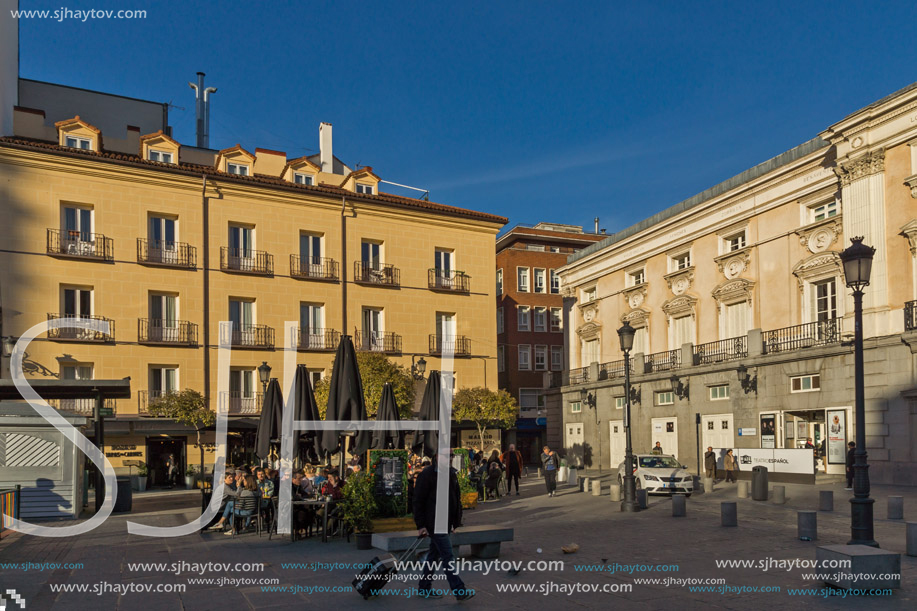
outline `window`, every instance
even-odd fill
[[[149,151],[149,160],[152,161],[171,164],[173,161],[173,153],[151,149]]]
[[[92,316],[92,294],[93,292],[91,288],[62,288],[63,314],[65,318],[86,318]]]
[[[594,362],[599,362],[600,358],[599,343],[598,339],[583,341],[583,357],[581,365],[584,367],[589,365]]]
[[[534,332],[547,332],[547,308],[543,307],[535,307],[534,312]]]
[[[231,174],[245,176],[249,176],[249,166],[247,165],[232,163],[227,163],[227,172]]]
[[[255,395],[255,371],[252,369],[230,369],[229,409],[230,413],[256,413],[257,409]]]
[[[547,346],[541,345],[535,345],[535,352],[534,361],[535,367],[533,368],[537,371],[547,371]]]
[[[551,331],[556,332],[562,332],[563,328],[562,308],[558,308],[554,307],[556,308],[551,308],[550,316],[551,322]]]
[[[373,308],[363,308],[362,313],[362,348],[366,350],[381,351],[384,349],[384,344],[383,313],[381,309]]]
[[[180,341],[180,336],[177,321],[177,312],[178,298],[175,294],[150,293],[148,334],[151,341]]]
[[[356,186],[356,192],[359,194],[374,194],[374,186],[369,184],[357,183]]]
[[[382,263],[381,256],[381,243],[367,240],[362,240],[361,251],[362,262],[364,269],[372,269],[370,270],[380,271]]]
[[[563,346],[551,346],[551,371],[562,371],[563,367]]]
[[[66,242],[69,250],[74,247],[78,248],[81,243],[88,243],[92,241],[93,223],[93,209],[88,207],[84,207],[68,205],[62,208],[62,227],[64,235],[63,238]]]
[[[519,391],[519,404],[521,410],[536,410],[544,408],[544,395],[543,390],[536,388],[521,388]]]
[[[809,209],[810,213],[810,222],[815,222],[838,215],[838,204],[837,200],[833,200],[833,201],[819,205],[813,206]]]
[[[672,319],[672,335],[673,341],[670,349],[675,350],[680,349],[685,343],[694,343],[694,319],[690,314],[688,315]]]
[[[436,336],[443,342],[455,342],[456,334],[456,317],[454,313],[448,313],[436,312]],[[453,351],[455,347],[453,343]]]
[[[149,398],[151,399],[160,397],[166,394],[176,392],[178,388],[177,379],[177,375],[178,371],[176,367],[160,366],[152,366],[149,371]]]
[[[78,365],[69,365],[61,367],[61,378],[65,380],[88,380],[93,379],[93,364],[80,364]]]
[[[322,245],[323,237],[321,234],[313,234],[302,232],[300,235],[300,254],[301,264],[306,265],[314,264],[315,265],[320,265],[323,251]]]
[[[550,294],[560,294],[560,278],[553,268],[550,272]]]
[[[253,311],[254,302],[252,300],[234,299],[230,299],[229,306],[229,310],[230,320],[233,324],[232,330],[234,335],[240,332],[250,331],[253,324],[254,324]]]
[[[747,334],[748,330],[748,301],[743,301],[733,304],[729,304],[724,307],[722,311],[722,316],[724,316],[724,339],[739,337]]]
[[[518,370],[530,370],[531,368],[530,357],[531,345],[518,345]]]
[[[505,329],[504,316],[504,308],[500,306],[497,310],[497,333],[500,334],[504,333]]]
[[[582,409],[581,404],[581,402],[571,402],[570,406],[571,408],[571,413],[581,413]]]
[[[595,286],[589,288],[582,291],[582,297],[584,304],[595,300],[597,295],[597,290]]]
[[[312,175],[301,173],[294,173],[294,183],[297,184],[309,186],[314,186],[314,180]]]
[[[517,267],[517,292],[529,292],[529,267]]]
[[[161,254],[163,259],[170,256],[177,258],[176,245],[176,237],[177,219],[160,216],[150,216],[148,230],[149,249],[151,257],[157,254]]]
[[[709,387],[709,397],[711,401],[720,400],[724,400],[729,398],[729,385],[718,385]]]
[[[252,258],[254,231],[252,227],[237,225],[229,225],[229,237],[230,257]]]
[[[517,329],[520,331],[530,331],[530,306],[517,306]]]
[[[731,252],[739,250],[746,246],[746,239],[745,232],[744,230],[736,234],[724,238],[725,253]]]
[[[544,269],[534,268],[534,293],[546,293],[546,270]]]
[[[496,292],[497,296],[503,295],[503,268],[497,270],[496,279]]]
[[[631,352],[632,354],[643,353],[649,353],[648,342],[647,328],[644,326],[635,328],[634,343]]]
[[[658,406],[666,405],[670,405],[674,404],[674,396],[673,391],[661,391],[655,393],[655,404]]]
[[[552,253],[560,253],[561,251],[560,247],[556,246],[551,246],[548,250]]]
[[[72,136],[65,136],[65,146],[67,147],[80,149],[85,150],[91,150],[91,140],[87,138],[84,138]]]
[[[527,246],[526,244],[526,250],[531,251],[535,251],[544,252],[545,250],[545,246],[543,245],[528,244]]]
[[[324,370],[308,370],[308,375],[309,381],[313,389],[314,389],[319,382],[323,379],[324,375]]]
[[[501,345],[502,346],[498,346],[497,353],[497,360],[498,372],[505,372],[505,347]]]
[[[826,280],[813,283],[813,289],[812,294],[815,301],[813,310],[815,315],[815,321],[821,321],[830,320],[836,318],[838,314],[837,309],[837,302],[836,279],[831,278]]]
[[[625,397],[621,396],[623,397],[615,397],[615,409],[622,409],[624,408],[626,404]]]
[[[435,257],[434,266],[439,277],[447,278],[451,278],[454,267],[454,251],[449,249],[443,249],[437,248],[435,251]]]
[[[645,280],[645,271],[642,267],[641,269],[633,271],[628,274],[629,278],[629,282],[630,286],[636,286],[644,284]]]
[[[811,374],[807,375],[791,377],[791,392],[810,392],[820,390],[820,374]]]
[[[314,334],[321,331],[324,327],[323,304],[319,303],[300,303],[300,330],[302,334]]]
[[[677,271],[685,269],[691,266],[691,260],[690,251],[674,256],[671,259],[672,271]]]

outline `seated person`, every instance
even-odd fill
[[[275,491],[274,482],[267,477],[267,473],[264,469],[258,468],[256,472],[257,483],[259,488],[262,501],[261,502],[262,507],[266,507],[270,504],[270,500],[274,495]]]
[[[322,496],[330,496],[334,500],[340,500],[343,496],[343,483],[340,479],[337,474],[332,472],[328,474],[328,480],[323,485],[321,491]]]
[[[502,471],[497,460],[489,464],[487,476],[484,482],[485,489],[487,494],[487,498],[499,498],[499,494],[497,487],[502,475]]]
[[[235,482],[235,474],[232,472],[226,472],[224,476],[223,498],[219,512],[221,516],[218,522],[209,528],[212,530],[222,530],[226,522],[232,514],[234,509],[234,501],[238,498],[239,494],[238,487]]]
[[[236,517],[246,517],[243,530],[247,530],[256,514],[260,497],[260,492],[255,478],[250,474],[244,474],[242,480],[242,484],[238,491],[238,495],[233,504],[233,515]],[[234,519],[231,524],[231,528],[224,534],[228,535],[232,535],[235,528]]]
[[[484,488],[484,480],[479,473],[477,468],[473,465],[469,465],[468,470],[468,481],[474,486],[478,493],[479,497],[483,499],[485,491]]]

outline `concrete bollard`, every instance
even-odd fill
[[[888,496],[887,513],[887,519],[901,520],[904,516],[904,500],[903,496]]]
[[[909,556],[917,556],[917,522],[908,522],[906,526],[906,554]]]
[[[592,495],[595,496],[601,496],[601,494],[602,482],[597,480],[592,482]]]
[[[622,498],[621,493],[621,486],[618,484],[612,484],[610,487],[610,496],[612,502],[620,502]]]
[[[744,499],[748,498],[749,494],[749,482],[744,480],[737,481],[737,494],[738,498]]]
[[[822,490],[819,494],[819,511],[829,512],[833,511],[833,491],[827,490]]]
[[[590,478],[586,477],[582,477],[578,479],[579,487],[579,492],[588,491],[590,488]]]
[[[737,527],[737,502],[721,502],[721,526],[726,527]]]
[[[785,504],[786,501],[785,496],[785,486],[781,485],[774,485],[773,490],[773,496],[772,500],[774,504]]]
[[[647,509],[647,493],[645,489],[640,489],[636,491],[636,498],[638,505],[641,509]]]
[[[712,478],[708,478],[704,477],[703,480],[703,492],[708,493],[713,492],[715,487],[715,480]]]
[[[686,497],[683,495],[677,494],[672,496],[672,517],[686,517]]]
[[[538,477],[541,478],[543,477],[543,470],[542,468],[538,468]]]
[[[817,511],[803,511],[801,510],[797,512],[797,521],[798,539],[805,541],[812,541],[817,539]]]

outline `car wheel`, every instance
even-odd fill
[[[685,493],[685,495],[683,495],[687,498],[690,498],[691,494],[692,493]]]

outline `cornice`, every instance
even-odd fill
[[[913,219],[901,227],[900,235],[906,237],[909,243],[910,249],[912,255],[917,255],[917,219]]]
[[[905,179],[904,184],[910,188],[911,197],[917,199],[917,173]]]

